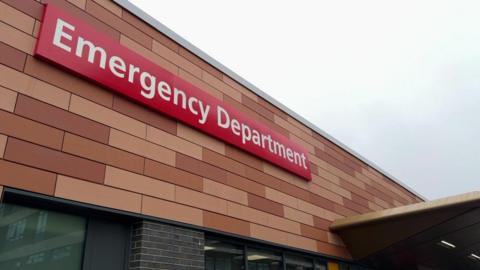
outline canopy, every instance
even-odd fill
[[[404,270],[413,269],[480,269],[480,191],[466,194],[389,209],[341,219],[332,223],[330,229],[340,235],[347,246],[353,258],[369,266],[379,269],[400,269]]]

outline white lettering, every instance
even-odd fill
[[[210,105],[203,106],[203,101],[202,103],[200,100],[199,105],[200,110],[201,118],[199,121],[200,124],[205,124],[206,121],[210,110]]]
[[[293,153],[292,149],[288,148],[286,149],[286,153],[287,159],[291,162],[295,161],[293,159],[293,157],[294,153]]]
[[[239,136],[241,135],[240,130],[240,124],[237,119],[232,119],[231,122],[231,127],[232,131],[235,135]]]
[[[217,123],[219,127],[224,128],[224,129],[229,128],[230,124],[230,119],[228,113],[225,109],[220,106],[217,106]],[[222,121],[222,116],[224,117],[225,121]]]
[[[134,78],[135,73],[139,73],[140,71],[141,70],[137,67],[131,64],[129,64],[129,70],[128,80],[131,84],[132,82],[133,84]]]
[[[72,25],[58,18],[55,30],[55,32],[53,40],[53,44],[58,47],[61,48],[66,51],[71,52],[71,47],[67,46],[66,44],[62,43],[62,37],[66,39],[71,41],[73,37],[69,34],[68,34],[63,31],[64,27],[72,31],[75,31],[75,27]]]
[[[195,90],[191,92],[177,89],[173,80],[172,85],[158,78],[158,85],[155,69],[149,70],[152,74],[130,63],[117,55],[108,55],[105,49],[80,36],[75,36],[75,26],[68,23],[58,17],[52,42],[54,46],[71,53],[74,51],[76,56],[83,60],[84,56],[90,64],[97,64],[101,69],[105,69],[108,63],[108,70],[116,77],[121,78],[136,86],[140,84],[140,94],[147,99],[154,99],[157,92],[160,99],[152,102],[145,102],[149,105],[158,106],[166,106],[165,102],[169,102],[166,108],[157,108],[163,112],[172,107],[171,115],[176,117],[175,113],[180,112],[182,120],[189,122],[196,120],[203,125],[208,119],[211,106],[195,95]],[[278,136],[262,132],[243,122],[241,117],[235,118],[236,113],[231,113],[221,106],[216,104],[218,128],[210,133],[223,129],[230,129],[231,136],[239,136],[232,142],[228,137],[224,139],[238,145],[240,140],[244,145],[250,143],[264,149],[261,154],[267,153],[266,159],[270,160],[272,154],[307,170],[307,158],[305,153],[295,151],[288,144],[284,145]],[[135,58],[124,58],[139,63],[143,63]],[[108,75],[110,79],[112,75],[101,72],[98,76]],[[180,83],[176,86],[186,87],[189,85]],[[123,88],[120,92],[126,92],[130,88]],[[120,86],[119,82],[113,86]],[[191,115],[185,115],[189,111]],[[214,112],[211,118],[215,118]],[[182,107],[185,112],[180,111]]]
[[[114,75],[118,77],[123,78],[125,77],[126,67],[126,65],[123,59],[117,56],[112,56],[109,61],[109,66],[110,70]]]
[[[306,157],[304,153],[302,153],[301,156],[302,160],[302,164],[305,169],[308,169],[306,163]]]
[[[198,115],[198,112],[193,106],[194,103],[198,103],[198,99],[194,97],[190,97],[188,100],[188,106],[189,110],[193,113],[191,114]]]
[[[140,76],[140,81],[142,88],[141,93],[145,98],[152,99],[155,95],[155,86],[156,78],[149,73],[147,72],[142,72]],[[147,84],[147,78],[149,83]]]
[[[253,143],[257,145],[257,146],[261,146],[260,138],[260,134],[257,130],[253,129],[252,132],[252,139]]]
[[[100,54],[100,62],[99,66],[104,69],[105,69],[106,63],[106,53],[104,49],[100,47],[95,46],[91,41],[86,40],[79,36],[78,38],[76,52],[76,56],[82,58],[83,54],[83,49],[86,45],[87,46],[89,50],[88,55],[88,62],[92,63],[93,64],[94,63],[95,55],[98,51]]]
[[[164,81],[160,81],[158,84],[158,90],[160,97],[166,101],[170,101],[171,93],[171,89],[170,85],[166,82]]]
[[[181,97],[181,101],[182,103],[181,107],[184,109],[186,109],[186,96],[185,92],[176,88],[174,88],[174,92],[173,103],[178,106],[180,97]]]
[[[245,124],[242,124],[242,143],[245,144],[246,142],[251,140],[251,130],[249,126]]]

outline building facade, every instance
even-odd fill
[[[365,269],[355,262],[339,236],[329,230],[333,220],[424,201],[420,197],[373,165],[299,117],[215,61],[126,1],[88,0],[67,0],[35,1],[0,0],[0,188],[2,195],[0,214],[0,269],[259,269]],[[146,59],[186,85],[194,87],[257,124],[306,151],[308,159],[308,177],[303,177],[262,156],[182,120],[179,115],[160,112],[108,87],[102,82],[69,66],[71,59],[53,60],[38,53],[36,49],[42,27],[47,3],[82,24],[95,29],[97,36]],[[66,31],[60,38],[64,43],[70,40]],[[116,71],[125,70],[118,61]],[[102,59],[99,53],[93,61]]]

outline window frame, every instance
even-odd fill
[[[104,217],[117,217],[132,223],[143,220],[162,223],[204,232],[205,240],[207,237],[237,245],[244,246],[245,270],[248,270],[247,247],[254,247],[276,251],[309,258],[314,261],[314,267],[317,260],[326,263],[331,262],[339,265],[346,265],[348,270],[352,265],[364,270],[373,270],[373,269],[347,259],[326,255],[322,255],[296,248],[289,248],[282,244],[278,244],[225,232],[219,230],[207,228],[201,226],[188,224],[131,212],[78,202],[52,196],[30,192],[8,187],[4,187],[3,194],[0,198],[0,203],[4,201],[11,203],[16,203],[27,206],[37,206],[44,209],[74,214],[85,215],[100,215]]]
[[[94,258],[93,254],[89,257],[88,251],[96,244],[89,238],[94,232],[91,230],[97,230],[96,226],[91,227],[94,222],[99,222],[107,220],[121,222],[128,224],[129,230],[125,247],[125,256],[123,264],[123,269],[118,270],[128,270],[129,268],[130,247],[132,239],[132,227],[134,223],[141,220],[127,215],[122,215],[114,212],[106,211],[100,208],[92,208],[87,205],[78,203],[71,204],[66,202],[62,199],[54,198],[54,200],[45,199],[46,195],[35,194],[28,192],[9,189],[7,188],[0,199],[0,204],[6,203],[42,210],[55,212],[78,216],[85,219],[85,230],[80,270],[92,270],[88,264]]]
[[[346,262],[345,260],[337,260],[329,258],[325,256],[320,255],[316,255],[305,252],[297,251],[293,251],[289,249],[256,242],[245,239],[240,238],[226,237],[221,235],[209,233],[205,232],[205,240],[210,239],[220,241],[234,245],[243,246],[244,254],[244,270],[248,270],[248,252],[249,248],[261,249],[280,253],[282,257],[283,270],[286,270],[286,256],[288,255],[300,257],[303,257],[312,261],[314,268],[316,267],[318,262],[324,263],[328,270],[328,262],[332,262],[341,265],[346,266],[348,270],[352,266],[353,269],[369,269],[362,265],[350,262]]]

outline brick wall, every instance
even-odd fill
[[[96,0],[68,0],[35,1],[0,0],[0,185],[32,191],[63,198],[206,227],[316,252],[349,258],[348,252],[339,238],[327,230],[332,220],[343,217],[416,202],[420,200],[403,188],[261,98],[112,2]],[[32,57],[43,9],[43,2],[52,2],[129,48],[145,56],[161,66],[305,147],[309,152],[313,181],[307,182],[281,169],[160,114],[156,113],[47,63]]]
[[[204,245],[205,241],[203,232],[201,232],[164,224],[146,221],[142,221],[134,225],[131,246],[131,252],[129,266],[131,270],[165,269],[184,270],[200,270],[204,269]]]

